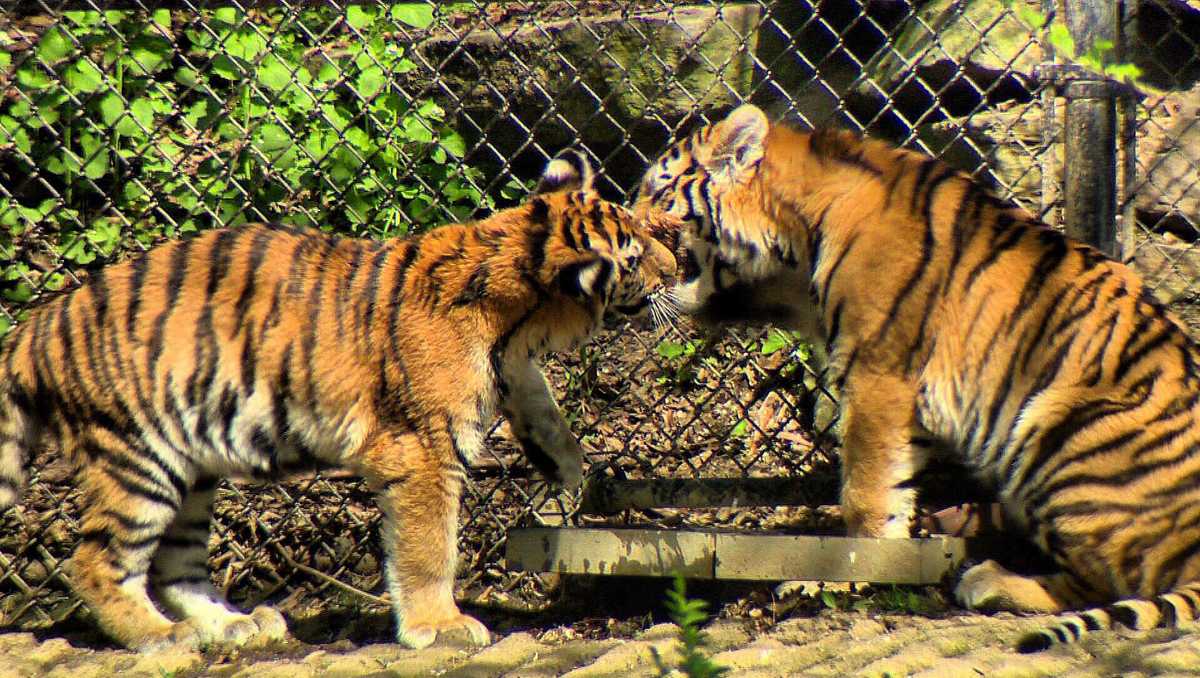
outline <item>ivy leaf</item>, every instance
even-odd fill
[[[357,5],[352,5],[347,7],[346,16],[346,22],[354,28],[361,31],[371,25],[376,20],[376,11],[372,8],[367,8]]]
[[[433,7],[430,3],[420,2],[404,2],[391,5],[391,19],[398,21],[419,29],[427,28],[434,23]]]
[[[121,237],[121,231],[120,224],[114,220],[98,220],[92,224],[85,233],[87,240],[99,250],[100,254],[107,256],[111,255],[120,243]]]
[[[778,330],[772,330],[762,342],[761,351],[762,355],[771,355],[788,346],[790,342],[789,338],[782,332]]]
[[[67,11],[63,12],[63,17],[77,26],[84,28],[94,26],[100,23],[100,13],[92,10],[84,11],[75,10],[73,11]]]
[[[150,75],[159,71],[167,66],[173,50],[171,43],[161,36],[139,36],[130,42],[129,49],[129,56],[121,59],[122,63],[131,69],[135,75]]]
[[[668,359],[676,359],[683,355],[685,351],[684,345],[677,342],[663,341],[658,344],[655,351],[662,357]]]
[[[423,143],[427,143],[432,142],[434,138],[432,130],[429,127],[429,122],[419,116],[409,115],[402,120],[402,128],[405,136],[410,140]]]
[[[325,120],[331,127],[337,130],[343,130],[349,123],[349,118],[343,114],[336,106],[326,104],[321,106],[321,110]]]
[[[392,71],[396,74],[404,74],[416,69],[419,66],[414,62],[407,58],[399,58],[392,66]]]
[[[151,21],[164,31],[169,31],[171,24],[171,18],[170,11],[165,9],[153,10],[151,14]]]
[[[0,144],[12,144],[24,154],[30,154],[32,147],[31,141],[27,131],[21,122],[9,116],[0,116]]]
[[[173,78],[176,82],[187,87],[194,87],[203,83],[203,77],[201,73],[194,68],[186,67],[181,67],[175,70]]]
[[[445,110],[435,102],[431,100],[425,100],[418,105],[417,112],[422,116],[435,120],[443,120],[445,117]]]
[[[110,92],[101,98],[97,106],[99,112],[102,120],[106,126],[114,126],[125,111],[125,105],[120,96],[114,92]]]
[[[348,209],[346,213],[351,221],[361,224],[368,222],[371,205],[364,197],[361,191],[355,190],[346,192],[345,201]]]
[[[367,99],[374,97],[384,86],[386,82],[382,67],[376,66],[372,66],[363,70],[359,75],[356,81],[355,87],[360,96]]]
[[[82,265],[88,264],[95,260],[96,254],[85,246],[88,244],[85,238],[77,235],[69,240],[66,244],[59,247],[58,249],[60,256],[69,261]]]
[[[290,147],[293,142],[288,132],[281,125],[271,124],[266,124],[259,127],[254,134],[254,146],[265,154],[270,154]]]
[[[228,7],[223,7],[215,10],[213,15],[215,19],[230,26],[235,25],[239,22],[240,13],[236,9]]]
[[[148,130],[154,122],[154,108],[151,100],[145,97],[140,97],[133,100],[130,105],[130,111],[134,120],[142,126],[133,135],[140,135],[144,133],[143,129]]]
[[[104,150],[102,141],[93,135],[83,134],[79,139],[81,149],[80,158],[85,163],[82,169],[85,176],[91,179],[99,179],[107,173],[109,165],[108,153]]]
[[[52,83],[51,79],[42,71],[33,66],[26,66],[21,68],[17,72],[17,80],[19,85],[26,90],[39,90],[49,87]]]
[[[74,93],[93,93],[99,90],[104,84],[103,73],[92,63],[86,59],[79,59],[65,72],[63,78],[69,90]]]
[[[277,91],[281,91],[289,87],[292,83],[291,70],[278,56],[271,54],[266,57],[259,66],[257,75],[258,81],[270,89]]]
[[[253,61],[267,50],[266,40],[253,30],[243,30],[236,33],[233,37],[225,43],[229,55],[249,61]]]
[[[244,71],[239,64],[227,55],[223,54],[212,60],[211,67],[213,72],[224,79],[231,81],[236,81],[241,79]]]
[[[37,55],[48,64],[52,64],[71,54],[75,48],[72,42],[61,28],[53,27],[44,33],[38,43],[37,50]]]

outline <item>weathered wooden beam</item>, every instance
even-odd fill
[[[666,576],[678,572],[689,578],[712,578],[715,566],[714,560],[715,544],[714,533],[682,530],[627,529],[519,528],[508,531],[506,555],[508,568],[520,570],[599,575]]]
[[[966,558],[967,546],[964,539],[953,537],[935,537],[915,539],[882,539],[823,536],[717,534],[716,539],[716,561],[715,578],[739,580],[808,580],[838,582],[862,581],[898,584],[936,584],[959,567]]]
[[[667,530],[620,528],[526,528],[509,530],[506,556],[510,569],[579,574],[669,576],[677,571],[688,577],[700,579],[854,581],[901,584],[935,584],[956,570],[967,556],[978,557],[981,552],[996,551],[996,541],[941,537],[914,539],[873,539],[826,536],[804,536],[730,533],[704,530]]]

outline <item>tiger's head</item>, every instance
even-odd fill
[[[672,248],[680,263],[680,278],[670,293],[680,310],[707,324],[801,324],[802,312],[794,307],[796,288],[807,289],[801,253],[796,251],[791,238],[780,236],[778,218],[765,203],[761,168],[766,155],[770,125],[765,114],[755,106],[743,105],[718,122],[704,126],[670,146],[648,169],[638,189],[633,208],[638,217],[647,222],[655,236]]]
[[[595,174],[585,155],[570,149],[561,153],[548,163],[535,191],[536,197],[530,202],[536,215],[543,210],[552,224],[545,244],[545,261],[558,263],[544,269],[543,287],[555,290],[588,308],[596,321],[625,319],[650,314],[657,323],[672,313],[667,292],[675,273],[675,258],[667,248],[652,236],[645,223],[624,206],[602,199],[593,188]]]

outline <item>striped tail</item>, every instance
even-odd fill
[[[10,394],[5,393],[0,396],[0,512],[17,503],[25,482],[25,473],[26,453],[33,435],[31,418],[28,412],[16,402]]]
[[[1055,645],[1075,642],[1090,632],[1111,629],[1116,623],[1134,630],[1145,630],[1155,628],[1174,628],[1180,624],[1197,620],[1200,616],[1200,581],[1179,586],[1169,592],[1150,599],[1132,599],[1120,601],[1105,607],[1091,609],[1064,617],[1054,624],[1025,636],[1018,643],[1017,650],[1022,653],[1030,653],[1045,650]]]

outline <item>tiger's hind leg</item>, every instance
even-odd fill
[[[1048,575],[1024,576],[1009,571],[993,560],[987,560],[963,573],[955,589],[955,597],[964,607],[974,610],[1003,611],[1038,613],[1056,613],[1101,602],[1105,599],[1086,588],[1069,572],[1063,571]]]
[[[87,473],[80,473],[82,489],[80,542],[66,568],[74,589],[94,613],[101,628],[114,640],[129,649],[151,651],[175,644],[196,647],[199,639],[194,627],[187,623],[173,623],[156,608],[147,591],[148,569],[162,536],[173,520],[186,487],[175,472],[168,469],[158,458],[139,447],[116,439],[107,430],[86,435],[80,442]]]
[[[465,473],[455,456],[448,430],[420,436],[381,432],[368,447],[358,469],[376,493],[376,500],[383,514],[382,536],[385,555],[384,570],[396,620],[398,642],[417,649],[431,645],[442,633],[465,632],[471,642],[480,645],[489,643],[489,633],[481,622],[460,612],[453,598],[453,584],[456,571],[458,511]]]
[[[238,646],[254,639],[272,641],[284,639],[287,633],[286,623],[279,611],[263,606],[246,615],[230,605],[211,583],[207,563],[207,548],[213,504],[216,492],[216,479],[204,479],[198,483],[185,498],[179,511],[161,541],[151,567],[151,583],[158,599],[169,612],[190,623],[197,631],[201,643]]]

